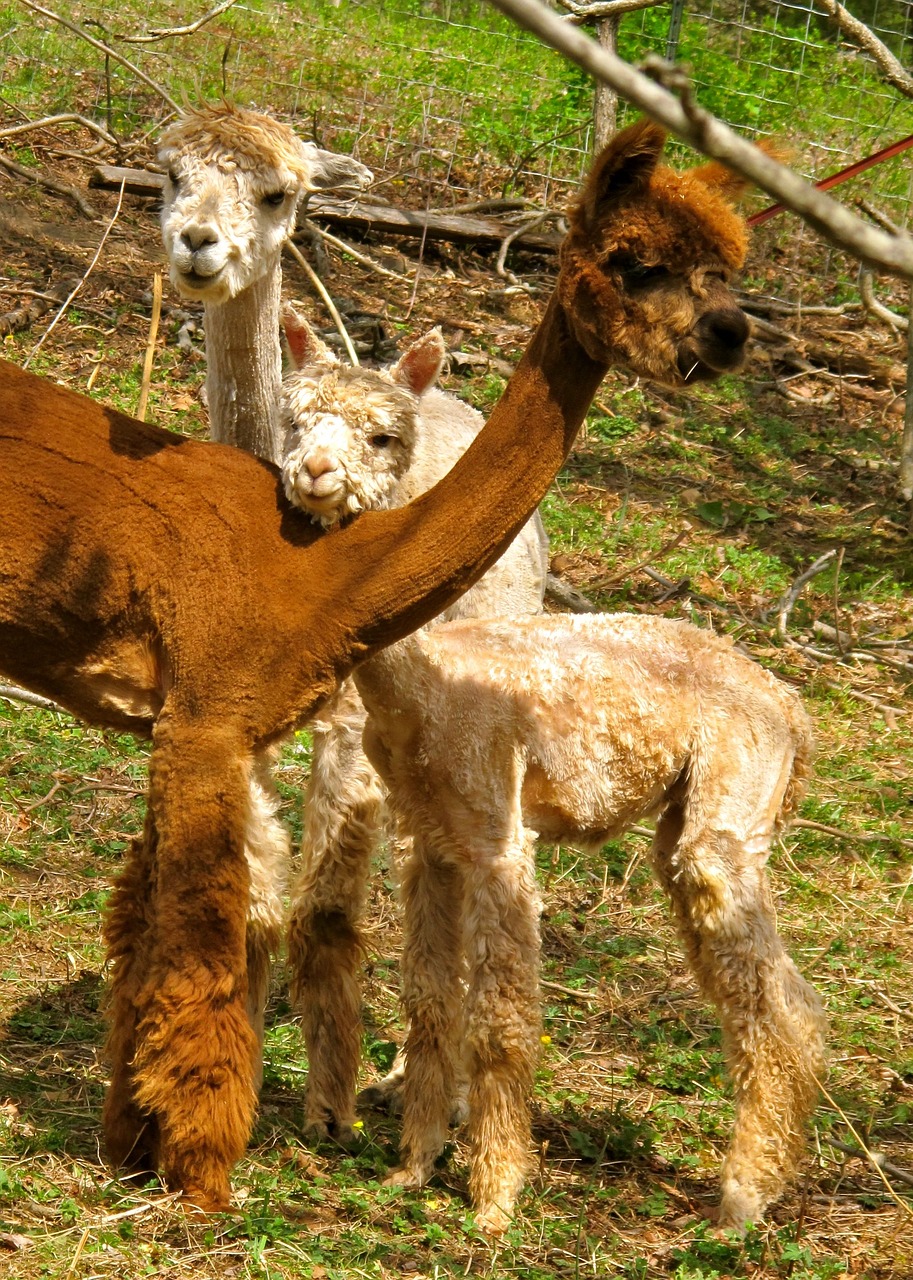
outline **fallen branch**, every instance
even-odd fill
[[[50,127],[63,123],[77,123],[93,133],[110,146],[119,149],[119,143],[107,130],[90,119],[76,113],[63,113],[0,129],[0,139],[18,135],[32,130]]]
[[[785,638],[788,619],[805,585],[815,576],[826,568],[837,556],[837,549],[831,549],[815,561],[809,568],[799,575],[782,599],[778,613],[777,630],[780,637]]]
[[[92,220],[97,219],[97,212],[77,188],[51,177],[39,169],[22,166],[0,153],[0,165],[10,173],[56,194],[65,196],[73,201],[83,215]]]
[[[876,843],[913,848],[913,840],[885,835],[878,833],[847,831],[811,820],[799,818],[795,818],[790,821],[790,829],[800,828],[819,832],[849,842]]]
[[[409,283],[408,277],[384,267],[372,258],[357,249],[349,243],[318,227],[312,221],[305,219],[302,224],[302,228],[312,235],[332,245],[362,265],[381,276],[405,283]]]
[[[0,698],[16,701],[50,710],[61,711],[60,707],[52,701],[32,692],[13,685],[0,684]]]
[[[826,1144],[852,1157],[871,1162],[875,1167],[906,1185],[913,1186],[913,1173],[899,1167],[888,1161],[879,1153],[872,1152],[867,1148],[859,1148],[843,1142],[827,1134],[823,1139]]]

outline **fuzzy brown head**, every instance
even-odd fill
[[[744,360],[751,325],[732,294],[729,283],[743,263],[747,245],[747,225],[726,199],[736,191],[740,180],[720,166],[708,165],[679,174],[659,163],[666,132],[650,122],[640,121],[617,134],[596,160],[571,218],[571,228],[562,250],[557,295],[575,335],[592,359],[602,363],[623,365],[635,374],[675,388],[739,369]]]

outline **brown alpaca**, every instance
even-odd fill
[[[656,126],[640,123],[620,133],[603,152],[582,194],[561,259],[561,271],[553,303],[574,314],[575,338],[591,356],[601,349],[605,357],[639,375],[676,387],[740,366],[749,327],[726,284],[728,276],[741,265],[746,245],[746,227],[724,198],[733,190],[733,175],[711,164],[679,175],[658,164],[665,136]],[[365,795],[361,810],[350,804],[345,826],[322,806],[317,825],[323,836],[309,841],[310,854],[294,892],[289,945],[293,984],[307,1037],[310,1075],[307,1119],[311,1127],[347,1141],[355,1115],[355,1087],[361,1047],[360,996],[357,980],[361,952],[358,925],[369,869],[373,815],[379,801],[376,786],[369,788],[370,770],[353,768],[354,748],[336,762],[334,780],[349,769],[337,791]],[[322,403],[334,390],[314,394],[314,381],[327,371],[320,367],[287,377],[284,398],[291,427],[285,465],[293,464],[286,491],[294,498],[302,448],[295,424],[308,442],[311,418],[344,416],[343,405]],[[416,426],[407,412],[384,431],[413,440]],[[401,1069],[370,1090],[372,1102],[398,1089]],[[348,370],[368,399],[377,374]],[[331,794],[323,776],[334,763],[318,760],[318,791]],[[555,353],[580,358],[580,349],[554,347]],[[472,490],[465,490],[467,510],[475,504]],[[486,612],[507,613],[502,601]],[[377,408],[391,416],[385,402]]]
[[[254,1114],[256,1038],[247,1016],[246,918],[250,882],[245,850],[258,817],[251,797],[265,754],[286,733],[312,715],[355,664],[436,616],[491,566],[533,511],[564,460],[607,366],[624,342],[634,368],[678,386],[740,364],[748,328],[722,278],[741,264],[745,231],[722,197],[700,182],[656,172],[663,132],[646,123],[625,131],[596,162],[562,253],[557,290],[514,376],[481,434],[446,479],[406,507],[362,517],[323,536],[286,501],[275,468],[232,448],[195,442],[143,424],[0,361],[0,672],[93,723],[152,737],[147,821],[116,895],[108,931],[113,967],[112,1081],[104,1110],[111,1157],[139,1172],[155,1168],[192,1203],[209,1210],[229,1205],[231,1168],[245,1148]],[[639,276],[658,262],[653,246],[677,274],[668,324],[652,318],[667,287]],[[647,215],[647,239],[635,230]]]

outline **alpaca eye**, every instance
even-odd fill
[[[261,203],[273,207],[278,207],[286,200],[287,193],[281,190],[266,194],[262,198]]]
[[[371,437],[370,442],[374,447],[382,449],[387,447],[392,442],[393,438],[391,435],[385,434],[378,434]]]
[[[627,283],[641,284],[656,281],[668,277],[669,273],[668,269],[660,265],[650,265],[644,264],[632,258],[618,260],[617,265]]]

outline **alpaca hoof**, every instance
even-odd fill
[[[307,1122],[304,1132],[305,1139],[312,1144],[331,1143],[338,1145],[348,1150],[358,1149],[362,1142],[362,1136],[351,1124],[330,1119],[320,1119]]]
[[[427,1175],[423,1176],[420,1172],[408,1166],[401,1166],[391,1171],[383,1180],[382,1185],[388,1187],[397,1187],[403,1189],[418,1189],[422,1187],[427,1179]]]
[[[762,1223],[764,1216],[764,1211],[767,1201],[754,1190],[747,1186],[730,1185],[724,1192],[720,1206],[714,1217],[715,1225],[720,1232],[736,1232],[741,1236],[745,1235],[749,1225]]]
[[[493,1237],[502,1235],[511,1224],[513,1215],[499,1205],[494,1204],[481,1207],[475,1212],[475,1225],[477,1229],[487,1236]]]
[[[188,1217],[201,1220],[205,1220],[214,1214],[228,1212],[231,1207],[230,1192],[219,1192],[192,1187],[182,1189],[180,1203]]]
[[[393,1083],[386,1080],[382,1080],[360,1091],[357,1096],[356,1105],[361,1109],[378,1111],[393,1115],[401,1115],[403,1106],[402,1088],[400,1083]]]

